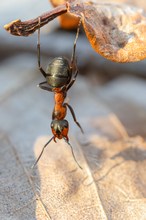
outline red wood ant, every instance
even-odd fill
[[[52,115],[51,129],[52,129],[53,136],[44,146],[39,156],[33,166],[34,167],[38,162],[42,155],[44,150],[49,143],[53,140],[56,142],[56,138],[60,139],[64,139],[67,144],[71,147],[72,154],[74,159],[80,168],[82,169],[82,168],[77,161],[74,154],[72,146],[69,141],[68,134],[69,128],[69,124],[67,120],[65,120],[66,115],[67,111],[67,107],[68,107],[76,124],[80,129],[83,134],[83,130],[76,118],[73,108],[67,103],[65,102],[64,101],[67,95],[67,92],[71,87],[74,83],[78,74],[78,71],[75,58],[76,44],[78,38],[80,25],[81,24],[81,20],[80,19],[78,26],[76,36],[73,47],[72,57],[71,58],[71,62],[69,62],[67,58],[61,56],[55,58],[47,65],[46,73],[43,69],[41,65],[40,58],[40,27],[39,27],[38,32],[37,53],[38,51],[38,66],[41,73],[42,73],[46,80],[38,85],[41,89],[46,90],[50,92],[54,92],[54,96],[55,104],[54,109]],[[39,26],[40,26],[41,22],[40,17],[39,20]]]

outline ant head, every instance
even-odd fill
[[[70,65],[69,67],[69,62],[66,58],[62,57],[56,57],[51,61],[47,67],[46,72],[47,76],[46,78],[49,85],[53,87],[61,87],[68,84],[70,82],[72,73],[71,72]]]
[[[68,136],[69,125],[67,120],[54,120],[51,122],[51,126],[52,132],[55,138],[57,137],[59,139],[66,138],[68,141],[68,137],[67,134]]]

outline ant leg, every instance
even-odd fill
[[[46,79],[46,74],[42,67],[41,68],[40,59],[41,61],[40,54],[40,30],[41,18],[40,17],[38,18],[39,22],[38,26],[39,26],[38,30],[38,34],[37,45],[37,50],[38,62],[38,66],[40,71]]]
[[[71,63],[70,68],[72,74],[72,72],[75,67],[76,70],[72,80],[71,81],[67,86],[66,88],[67,90],[68,91],[74,83],[78,74],[78,69],[76,63],[75,55],[76,49],[76,45],[79,34],[80,27],[81,23],[81,19],[80,19],[78,24],[77,31],[74,43],[72,55],[71,59]]]
[[[46,90],[50,92],[53,92],[52,88],[47,86],[42,85],[48,83],[46,81],[41,83],[37,86],[44,90]]]
[[[63,138],[68,145],[70,146],[73,157],[75,161],[80,169],[83,169],[78,162],[74,154],[72,145],[70,143],[66,138]]]
[[[71,113],[74,120],[74,121],[80,129],[82,133],[84,133],[82,128],[78,121],[77,120],[73,109],[68,103],[64,103],[64,105],[68,107]]]
[[[78,24],[77,31],[74,43],[73,48],[71,60],[71,64],[70,68],[73,69],[74,65],[76,66],[75,58],[76,46],[77,41],[79,34],[80,27],[81,23],[81,19],[80,19]]]
[[[74,68],[74,66],[76,70],[75,75],[73,79],[69,84],[67,87],[67,90],[69,90],[69,89],[73,84],[75,81],[76,77],[78,73],[78,71],[75,57],[76,49],[76,45],[79,34],[80,27],[81,23],[81,18],[80,18],[77,29],[76,36],[74,42],[72,54],[71,61],[71,65],[70,66],[71,72],[72,72]]]
[[[54,136],[44,145],[44,146],[39,156],[31,168],[34,169],[34,168],[37,164],[41,157],[44,151],[44,150],[51,141],[53,140]]]
[[[67,90],[68,91],[74,83],[78,74],[78,70],[76,70],[74,77],[71,81],[67,86],[66,88]]]

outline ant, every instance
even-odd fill
[[[40,59],[40,32],[41,18],[39,17],[38,39],[37,43],[38,65],[40,71],[44,77],[45,77],[46,81],[42,82],[38,85],[41,89],[51,92],[54,92],[54,96],[55,104],[54,109],[52,115],[51,129],[53,134],[53,136],[44,146],[39,156],[33,166],[34,167],[38,162],[42,155],[44,150],[53,139],[55,143],[56,142],[56,138],[60,139],[64,139],[67,144],[71,147],[72,154],[74,159],[78,166],[82,169],[82,168],[77,161],[74,154],[72,146],[69,141],[68,134],[69,128],[69,124],[67,120],[65,118],[67,111],[67,107],[68,107],[71,113],[74,120],[74,121],[81,130],[83,134],[83,130],[79,123],[76,119],[76,117],[73,109],[68,103],[64,102],[65,99],[68,91],[74,83],[78,74],[78,71],[75,58],[76,44],[78,38],[81,21],[81,18],[80,20],[77,29],[77,31],[73,47],[71,62],[66,58],[61,56],[55,58],[47,65],[46,73],[43,69],[41,65]]]

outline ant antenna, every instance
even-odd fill
[[[70,146],[73,157],[75,161],[80,169],[83,169],[78,162],[74,154],[72,145],[71,145],[69,141],[68,142],[66,138],[63,138],[68,145]]]
[[[39,156],[31,168],[34,169],[34,168],[37,164],[41,157],[44,151],[44,150],[51,141],[53,140],[54,136],[44,145],[44,146]]]

